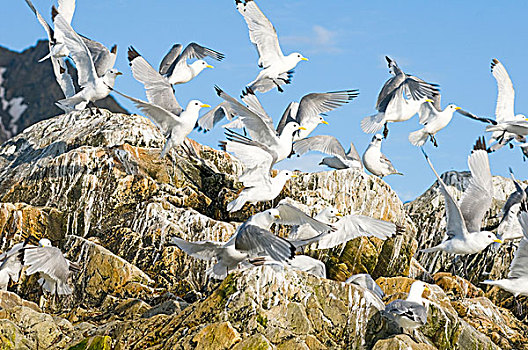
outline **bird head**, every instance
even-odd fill
[[[305,57],[301,54],[297,52],[296,52],[289,55],[287,57],[296,62],[304,61],[308,61],[308,58]]]
[[[320,124],[324,124],[328,125],[329,123],[325,120],[324,119],[322,116],[319,116],[319,122]]]
[[[213,68],[215,67],[209,64],[205,61],[200,59],[201,60],[197,60],[191,64],[191,68],[196,72],[201,72],[203,69],[208,68]]]
[[[210,105],[202,103],[201,101],[197,100],[191,100],[188,104],[186,110],[198,111],[202,108],[209,108],[210,106]]]
[[[52,245],[51,241],[49,239],[45,238],[44,238],[39,241],[39,246],[42,247],[51,247]]]

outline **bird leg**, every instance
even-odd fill
[[[436,140],[434,135],[430,135],[431,142],[432,142],[435,147],[438,147],[438,144]]]
[[[389,133],[389,129],[388,128],[387,123],[384,124],[383,137],[386,139]]]
[[[452,260],[451,273],[452,275],[456,275],[456,265],[459,259],[459,257],[457,254]]]
[[[272,79],[273,82],[276,86],[278,91],[282,93],[284,92],[280,85],[278,84],[276,80]]]

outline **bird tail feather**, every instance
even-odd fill
[[[422,249],[418,252],[427,253],[439,251],[443,250],[438,246],[436,246],[434,247]]]
[[[227,204],[227,208],[228,212],[235,212],[241,209],[243,209],[242,208],[246,202],[246,200],[243,195],[239,195],[236,199]]]
[[[381,112],[374,115],[363,118],[361,122],[361,127],[364,132],[369,133],[374,133],[380,130],[383,126],[385,124],[384,119],[384,114],[385,113]]]
[[[415,146],[423,146],[427,140],[429,134],[425,132],[424,129],[421,129],[410,133],[408,138],[410,143],[414,145]]]

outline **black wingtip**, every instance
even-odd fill
[[[494,68],[497,64],[501,63],[497,60],[499,59],[493,58],[491,64],[491,68],[492,72]]]
[[[114,54],[117,54],[117,46],[118,45],[114,44],[111,49],[110,52]]]
[[[52,21],[56,20],[55,19],[55,18],[59,13],[56,7],[54,6],[56,5],[52,5],[51,14]]]
[[[215,85],[214,88],[217,95],[220,96],[220,94],[224,91],[217,85]]]
[[[128,50],[128,54],[127,56],[130,63],[136,58],[141,56],[135,49],[133,46],[129,46]]]
[[[218,145],[221,150],[226,151],[226,146],[227,142],[225,141],[219,141],[219,144]]]
[[[484,136],[482,136],[478,138],[473,148],[473,151],[482,150],[484,150],[488,152],[486,145]]]

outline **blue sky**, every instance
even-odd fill
[[[344,144],[353,141],[361,154],[366,148],[372,136],[361,132],[359,124],[362,117],[376,113],[374,107],[379,90],[389,76],[384,56],[388,55],[394,58],[403,70],[441,85],[443,106],[454,103],[477,114],[492,116],[495,108],[496,84],[489,70],[491,58],[498,58],[506,66],[516,89],[516,113],[528,113],[528,83],[525,72],[528,54],[526,17],[528,3],[519,1],[500,2],[492,1],[467,2],[457,1],[401,1],[397,2],[371,1],[259,0],[259,6],[276,27],[284,54],[299,51],[311,60],[298,65],[291,85],[281,94],[274,90],[259,97],[270,115],[277,120],[289,102],[300,98],[307,93],[359,88],[360,96],[349,104],[328,114],[329,125],[319,127],[314,134],[332,134]],[[246,24],[235,8],[233,0],[176,1],[172,0],[137,1],[79,0],[72,25],[78,32],[107,45],[118,44],[117,68],[125,73],[116,83],[116,89],[140,98],[145,98],[142,86],[132,78],[126,59],[126,48],[132,44],[155,68],[172,44],[194,41],[226,54],[224,62],[209,61],[217,68],[204,72],[190,83],[177,87],[177,98],[183,106],[194,97],[213,106],[222,101],[214,94],[213,85],[217,84],[230,94],[238,96],[245,85],[258,74],[256,51],[249,40]],[[420,128],[416,117],[404,123],[391,124],[389,137],[382,150],[404,175],[384,178],[397,192],[403,201],[413,199],[433,184],[434,176],[419,150],[407,141],[408,133]],[[483,133],[484,125],[456,115],[450,125],[436,136],[440,146],[437,150],[428,143],[426,149],[439,172],[467,169],[467,156],[476,138]],[[46,35],[23,0],[16,0],[3,7],[0,17],[0,45],[16,50],[22,50]],[[505,148],[489,156],[493,175],[507,176],[510,165],[523,180],[528,177],[527,167],[518,149],[510,150]],[[322,155],[314,153],[280,163],[281,168],[317,170]],[[190,137],[215,148],[224,131],[219,128],[205,135],[193,132]],[[35,6],[48,18],[52,0],[34,0]],[[116,96],[128,110],[136,111],[128,102]]]

